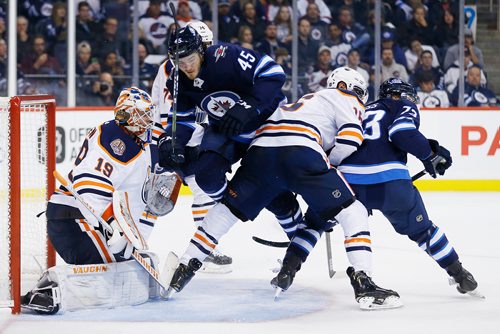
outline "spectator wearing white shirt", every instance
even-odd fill
[[[422,107],[431,108],[445,108],[450,106],[448,95],[446,91],[435,87],[434,82],[435,78],[432,72],[423,72],[418,78],[418,82],[419,88],[417,92]]]
[[[318,7],[321,19],[322,20],[327,23],[330,23],[332,17],[331,12],[329,8],[325,3],[323,0],[298,0],[297,2],[297,6],[299,14],[299,17],[305,16],[307,12],[307,8],[310,3],[315,3]]]
[[[146,39],[150,41],[154,48],[155,53],[160,54],[166,54],[166,50],[164,44],[168,34],[168,28],[174,21],[173,17],[169,16],[166,12],[161,11],[161,0],[151,0],[148,8],[146,14],[140,17],[138,24],[139,28]]]
[[[308,87],[311,92],[316,92],[326,88],[328,78],[334,69],[331,65],[331,55],[330,50],[327,46],[323,46],[319,48],[318,53],[317,63],[314,67],[314,72],[310,74],[309,78]]]
[[[418,38],[413,38],[410,42],[410,48],[405,51],[405,56],[407,63],[407,68],[409,72],[414,72],[418,64],[420,56],[424,50],[430,52],[432,57],[432,67],[439,67],[440,65],[438,60],[435,51],[432,46],[428,45],[423,45]]]

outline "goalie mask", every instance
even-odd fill
[[[361,74],[355,70],[347,67],[342,67],[334,70],[329,77],[327,81],[327,88],[338,88],[338,85],[343,81],[347,87],[346,90],[350,91],[356,94],[360,100],[366,103],[368,99],[368,85]]]
[[[152,102],[152,100],[148,93],[136,87],[133,87],[122,90],[119,96],[114,110],[115,120],[118,124],[125,127],[126,129],[142,139],[149,137],[149,133],[154,123],[155,106]]]

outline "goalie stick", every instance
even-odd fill
[[[147,245],[144,240],[143,248],[139,248],[135,246],[133,241],[135,237],[132,233],[128,235],[122,230],[125,237],[135,248],[132,253],[132,256],[148,273],[160,286],[165,292],[168,288],[174,271],[169,270],[176,258],[178,264],[178,258],[172,251],[168,254],[165,266],[167,270],[163,270],[162,275],[150,264],[139,251],[147,249]],[[66,178],[56,170],[54,170],[53,174],[58,181],[89,211],[108,232],[113,233],[113,229],[100,215],[96,213],[90,205],[74,190],[72,186]],[[138,247],[142,246],[139,242]],[[120,228],[123,225],[119,224]],[[139,234],[141,233],[137,230]]]

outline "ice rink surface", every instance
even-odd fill
[[[7,309],[0,310],[0,333],[72,334],[87,333],[204,333],[251,334],[306,333],[445,333],[500,333],[500,243],[496,240],[500,235],[500,193],[449,192],[427,193],[423,195],[431,219],[443,229],[459,254],[464,266],[478,279],[480,291],[487,297],[483,300],[460,294],[448,284],[446,273],[410,240],[395,233],[389,223],[379,213],[371,217],[372,247],[374,254],[374,280],[378,285],[398,291],[405,305],[401,309],[378,311],[361,311],[355,301],[352,289],[345,271],[347,265],[341,228],[337,227],[332,235],[334,264],[337,273],[332,280],[328,276],[325,243],[322,239],[298,274],[293,285],[277,302],[273,302],[273,291],[269,282],[275,274],[270,270],[278,265],[276,260],[283,257],[283,249],[272,248],[256,244],[250,237],[254,235],[267,239],[285,241],[285,236],[271,215],[266,212],[260,215],[255,222],[239,223],[220,242],[221,251],[233,257],[233,272],[225,275],[198,274],[188,286],[170,301],[158,301],[138,306],[105,310],[82,311],[46,316],[25,313],[13,317]],[[172,213],[158,222],[149,242],[152,250],[157,251],[162,261],[170,250],[182,255],[194,230],[190,210],[190,196],[182,196]]]

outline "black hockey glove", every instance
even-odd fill
[[[450,152],[445,148],[439,145],[437,141],[432,139],[428,139],[430,145],[433,153],[430,157],[421,161],[424,165],[426,172],[434,178],[436,178],[438,174],[443,176],[445,172],[452,164],[452,158]]]
[[[231,109],[229,109],[221,119],[219,125],[219,131],[229,136],[234,136],[239,135],[242,133],[253,131],[259,124],[259,113],[258,109],[243,100],[239,100]]]
[[[172,146],[172,137],[167,134],[162,134],[159,139],[158,145],[159,157],[159,163],[161,167],[173,169],[178,169],[184,164],[185,160],[185,154],[184,147],[176,142],[175,147]]]

